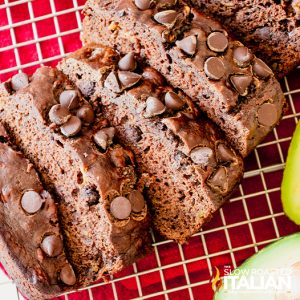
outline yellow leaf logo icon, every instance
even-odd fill
[[[223,283],[221,278],[220,277],[220,272],[218,268],[216,267],[215,266],[216,274],[212,279],[211,284],[212,282],[212,289],[215,293],[217,291],[222,287]]]

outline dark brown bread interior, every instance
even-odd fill
[[[64,250],[55,257],[50,257],[41,250],[41,241],[47,236],[55,236],[59,239],[62,239],[62,234],[59,226],[57,214],[57,208],[55,202],[49,193],[44,189],[37,173],[30,162],[20,152],[13,148],[10,138],[2,124],[0,124],[0,189],[1,193],[0,206],[0,258],[1,262],[24,294],[33,299],[39,299],[52,298],[56,295],[61,293],[68,288],[60,279],[60,273],[62,268],[69,265]],[[36,213],[32,214],[28,214],[21,206],[20,202],[23,195],[30,190],[39,193],[43,202],[41,209]]]
[[[207,17],[186,5],[183,1],[160,1],[146,10],[141,10],[137,8],[133,1],[118,0],[108,1],[89,0],[86,5],[85,12],[84,28],[82,39],[85,44],[93,42],[115,47],[123,53],[133,51],[145,58],[149,64],[163,74],[172,85],[181,89],[197,103],[207,113],[209,117],[221,127],[234,147],[244,156],[248,155],[264,138],[280,120],[285,102],[280,86],[267,66],[262,62],[253,57],[247,66],[239,67],[234,60],[235,49],[244,46],[239,42],[227,37],[228,45],[223,52],[212,51],[207,45],[207,38],[212,33],[219,32],[226,36],[227,34],[220,24]],[[209,58],[215,58],[221,68],[221,78],[217,80],[209,79],[204,68]],[[196,52],[190,55],[175,45],[184,38],[193,38],[197,38]],[[272,106],[272,118],[260,124],[258,116],[260,108],[266,105]],[[154,17],[163,19],[161,13],[174,14],[174,12],[178,14],[175,21],[171,24],[166,23],[162,24],[154,20]],[[234,76],[246,81],[250,79],[246,86],[246,92],[241,94],[232,83]],[[258,64],[264,73],[256,74]]]
[[[148,173],[151,179],[147,183],[146,193],[152,210],[154,226],[161,234],[170,239],[183,242],[200,228],[224,202],[229,196],[242,177],[243,171],[243,163],[241,157],[229,146],[222,133],[213,123],[200,113],[191,100],[181,92],[166,84],[165,80],[158,72],[151,68],[138,65],[135,75],[141,77],[137,84],[124,89],[118,94],[106,87],[113,70],[117,71],[117,65],[120,58],[112,49],[98,45],[91,45],[78,50],[60,63],[59,68],[73,81],[80,87],[92,83],[93,88],[88,92],[92,102],[101,107],[103,115],[117,128],[119,139],[131,148],[136,156],[139,173]],[[156,116],[147,117],[145,113],[146,102],[150,96],[162,100],[168,92],[178,93],[185,104],[183,108],[176,111],[169,109]],[[211,149],[213,153],[212,162],[206,162],[202,165],[192,162],[191,153],[197,147],[205,147]],[[216,186],[212,183],[216,173],[220,168],[224,169],[227,175]],[[220,147],[225,147],[231,154],[225,160],[219,151]]]
[[[46,186],[55,194],[58,201],[58,211],[65,241],[67,255],[74,268],[77,278],[77,283],[72,288],[85,286],[100,278],[107,273],[113,273],[119,271],[125,266],[131,264],[148,251],[150,246],[150,239],[148,229],[149,220],[146,205],[140,213],[131,212],[130,216],[123,220],[116,219],[110,211],[110,205],[113,199],[119,196],[127,196],[134,189],[144,188],[137,180],[134,168],[134,159],[132,153],[118,144],[113,144],[104,152],[99,150],[93,140],[94,133],[101,128],[108,126],[108,121],[98,116],[92,126],[84,126],[78,136],[71,138],[67,138],[60,133],[59,128],[49,121],[48,114],[51,107],[58,103],[58,95],[71,84],[64,75],[55,69],[44,67],[37,70],[28,86],[11,95],[7,92],[9,82],[3,86],[0,95],[0,119],[9,131],[14,141],[35,166]],[[88,203],[87,191],[91,191],[97,195],[95,203]],[[27,279],[27,283],[23,282],[23,289],[35,289],[35,283]],[[13,266],[8,266],[7,271],[13,270]],[[85,99],[81,97],[81,104],[85,103]],[[16,234],[13,228],[10,234]]]

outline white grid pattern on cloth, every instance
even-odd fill
[[[280,237],[280,233],[277,224],[277,218],[284,216],[283,212],[274,212],[270,195],[280,191],[280,186],[268,188],[266,181],[266,176],[271,176],[274,172],[282,170],[284,166],[284,158],[283,151],[281,147],[282,143],[290,141],[291,136],[280,138],[275,128],[274,131],[274,139],[259,145],[255,151],[255,157],[258,167],[245,173],[245,178],[259,177],[263,186],[262,190],[248,194],[244,192],[243,184],[239,186],[240,195],[233,198],[229,201],[232,203],[240,201],[246,216],[246,220],[227,225],[223,209],[219,212],[222,224],[221,226],[201,231],[195,235],[202,243],[204,251],[204,255],[192,258],[186,258],[182,246],[178,245],[181,260],[165,265],[161,263],[160,252],[159,247],[174,242],[168,241],[156,241],[155,235],[152,232],[153,244],[157,267],[139,272],[137,263],[132,266],[135,273],[118,278],[111,276],[112,291],[115,299],[122,299],[117,290],[116,284],[121,281],[134,278],[136,282],[139,296],[135,299],[148,299],[161,295],[168,300],[170,293],[182,290],[187,290],[190,299],[194,299],[193,288],[199,286],[205,285],[209,283],[210,279],[192,283],[188,272],[187,265],[201,260],[206,260],[210,276],[213,272],[213,265],[211,261],[213,258],[224,255],[229,255],[233,266],[237,265],[235,257],[236,252],[253,248],[256,253],[261,245],[262,246],[274,241]],[[69,53],[65,52],[62,37],[80,32],[82,27],[81,23],[80,12],[83,6],[79,6],[77,0],[72,0],[73,7],[65,10],[56,11],[55,0],[49,0],[51,9],[51,13],[35,18],[32,6],[32,0],[22,0],[14,1],[4,0],[4,4],[0,4],[0,9],[5,9],[8,20],[8,25],[0,27],[0,30],[9,30],[13,44],[4,47],[0,49],[0,53],[6,51],[13,50],[16,62],[16,66],[0,70],[0,75],[14,71],[19,71],[24,68],[41,65],[62,58]],[[158,272],[162,283],[162,290],[151,294],[144,295],[142,286],[140,281],[140,277],[151,273]],[[269,213],[259,217],[251,218],[246,201],[252,198],[265,195],[267,203],[269,209]],[[166,284],[164,270],[179,266],[183,267],[186,284],[168,289]],[[229,230],[245,225],[248,227],[253,242],[243,246],[233,247]],[[223,231],[229,248],[215,253],[210,253],[206,243],[207,234]],[[275,234],[274,238],[257,242],[253,224],[270,219],[274,228]],[[268,166],[262,166],[259,150],[272,145],[276,145],[281,160],[275,164]],[[289,85],[289,81],[285,77],[284,82],[286,91],[285,94],[289,103],[292,113],[283,117],[283,121],[292,118],[297,122],[300,114],[295,107],[293,99],[294,94],[300,93],[300,89],[290,90]],[[54,38],[58,39],[60,54],[48,58],[44,58],[40,43]],[[24,46],[35,45],[37,50],[38,60],[31,63],[21,64],[19,49]],[[75,13],[78,27],[74,29],[60,32],[58,17],[69,13]],[[31,18],[20,22],[13,23],[11,13],[11,8],[21,4],[27,4],[30,17]],[[55,33],[44,37],[39,37],[37,31],[36,22],[48,19],[54,20],[55,29]],[[23,26],[31,23],[34,39],[19,43],[16,41],[15,28]],[[15,299],[22,299],[22,297],[17,291],[14,285],[5,276],[0,273],[0,294],[5,288],[15,295]],[[88,290],[89,298],[93,300],[92,288],[108,284],[102,282],[81,290]],[[65,295],[65,299],[68,299],[68,295]]]

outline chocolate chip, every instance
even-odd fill
[[[259,107],[257,114],[257,118],[259,123],[264,126],[272,126],[276,124],[278,120],[278,114],[277,110],[276,105],[275,105],[271,103],[265,103]]]
[[[240,67],[248,67],[253,58],[253,54],[251,52],[247,47],[241,46],[242,47],[235,48],[233,52],[233,58],[236,64]]]
[[[189,55],[193,55],[196,53],[197,43],[197,39],[195,35],[192,35],[178,41],[176,41],[176,46],[182,50],[187,54]]]
[[[138,213],[142,211],[144,209],[145,205],[145,201],[143,196],[141,192],[137,190],[132,190],[129,196],[129,200],[132,206],[132,211],[136,213]]]
[[[137,65],[137,63],[135,59],[134,52],[133,54],[132,52],[127,54],[119,61],[118,65],[119,69],[123,71],[134,71],[136,69]]]
[[[105,87],[112,91],[116,93],[120,93],[122,91],[117,75],[115,71],[112,71],[108,76],[105,81],[104,84]]]
[[[221,166],[214,172],[210,178],[209,177],[208,184],[214,189],[222,191],[220,192],[225,192],[227,191],[228,181],[227,175],[227,171],[225,167]]]
[[[84,123],[89,124],[93,123],[95,116],[93,108],[89,105],[83,105],[77,112],[77,117],[83,121]]]
[[[154,20],[161,24],[166,25],[164,26],[170,27],[174,24],[179,13],[174,10],[166,10],[164,11],[159,12],[154,15]]]
[[[29,79],[27,75],[28,74],[23,73],[19,73],[15,75],[14,75],[11,80],[11,85],[13,90],[17,91],[25,87],[29,84]]]
[[[197,147],[191,151],[190,156],[193,162],[200,165],[204,166],[204,167],[214,163],[215,162],[214,153],[212,149],[208,147]]]
[[[256,58],[254,61],[253,67],[253,71],[255,75],[261,78],[267,78],[273,74],[272,70],[260,59]]]
[[[146,109],[145,116],[148,117],[152,117],[163,113],[166,109],[165,105],[157,98],[151,96],[147,98],[146,103]]]
[[[246,96],[248,92],[248,88],[252,81],[252,76],[246,75],[232,75],[230,78],[230,80],[233,86],[236,90],[241,96]]]
[[[78,117],[74,116],[72,116],[68,121],[68,122],[63,125],[62,124],[61,130],[62,134],[66,136],[67,137],[72,137],[79,133],[81,129],[81,121]]]
[[[205,62],[204,66],[204,70],[206,74],[210,79],[215,80],[220,80],[225,74],[225,67],[221,59],[217,57],[209,57]]]
[[[207,44],[210,50],[214,51],[215,52],[223,52],[227,49],[228,45],[228,39],[223,33],[219,32],[213,32],[208,36],[207,40]]]
[[[61,105],[71,110],[74,109],[76,109],[79,105],[79,99],[76,91],[74,90],[66,90],[62,92],[59,97],[59,101]]]
[[[33,214],[39,211],[41,208],[44,202],[44,201],[40,195],[40,194],[34,191],[26,191],[23,195],[21,201],[21,205],[24,210],[25,211],[30,214]]]
[[[151,0],[135,0],[135,5],[141,10],[146,10],[150,8],[151,4]]]
[[[59,104],[52,106],[52,107],[49,112],[49,120],[57,125],[62,125],[64,124],[70,119],[71,115],[68,109],[60,104]]]
[[[78,87],[84,96],[88,97],[92,95],[94,93],[95,87],[95,83],[88,81],[79,81],[78,86]]]
[[[118,76],[121,83],[124,88],[126,89],[131,87],[139,82],[142,76],[136,73],[128,71],[118,71]]]
[[[61,269],[60,274],[60,278],[63,283],[70,286],[75,284],[76,282],[76,277],[73,269],[70,264],[67,264]]]
[[[118,197],[117,197],[111,202],[110,209],[111,212],[114,217],[121,220],[126,219],[130,216],[131,211],[132,207],[130,202],[127,198],[120,196]]]
[[[218,158],[223,162],[231,162],[235,160],[236,158],[236,156],[232,150],[224,144],[220,143],[217,147],[218,154]]]
[[[145,67],[142,75],[143,77],[144,78],[150,81],[158,86],[160,86],[165,84],[165,78],[156,70],[150,67]]]
[[[62,253],[63,249],[63,243],[61,239],[61,238],[56,235],[49,235],[45,237],[42,242],[41,245],[42,250],[50,257],[54,257],[57,256]]]
[[[110,127],[108,128],[104,128],[98,131],[94,136],[94,140],[96,144],[104,150],[105,150],[112,144],[114,136],[116,131],[114,127]]]
[[[172,92],[167,92],[165,96],[165,104],[167,108],[174,110],[178,110],[182,108],[185,104],[185,103],[176,93]]]

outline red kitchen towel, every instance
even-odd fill
[[[136,266],[131,266],[114,276],[111,283],[99,283],[89,290],[68,294],[68,299],[75,300],[96,299],[108,300],[117,298],[123,300],[141,297],[145,299],[165,299],[165,293],[171,299],[191,299],[208,300],[213,298],[211,279],[215,274],[215,266],[223,275],[224,266],[238,266],[247,258],[273,240],[299,230],[296,226],[283,215],[280,199],[280,187],[283,166],[292,134],[300,111],[300,70],[298,69],[281,82],[291,107],[281,123],[246,161],[246,178],[227,204],[200,233],[191,238],[187,244],[180,246],[173,242],[163,241],[160,236],[154,235],[155,252],[137,262]],[[0,0],[0,80],[5,81],[21,68],[31,75],[40,64],[55,66],[62,56],[81,47],[80,36],[80,9],[85,0]],[[63,296],[56,299],[64,299]]]

